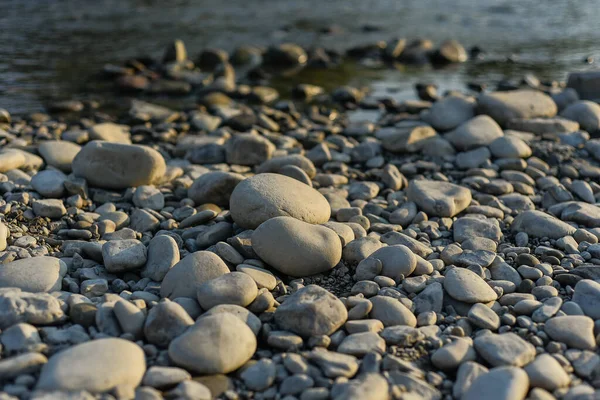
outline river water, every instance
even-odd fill
[[[16,114],[41,110],[49,101],[88,97],[92,87],[92,77],[106,63],[119,63],[131,57],[142,55],[159,56],[170,41],[177,38],[185,40],[189,55],[195,56],[205,47],[218,47],[230,50],[241,44],[266,45],[290,41],[307,46],[320,46],[342,50],[350,46],[398,37],[430,39],[437,43],[449,38],[456,38],[468,48],[477,45],[485,50],[490,61],[471,63],[442,70],[420,69],[386,69],[367,73],[350,67],[300,76],[306,83],[352,84],[363,83],[412,95],[412,86],[417,80],[437,83],[442,88],[463,89],[467,81],[495,81],[504,76],[515,78],[531,72],[543,79],[565,79],[568,71],[600,68],[597,64],[585,64],[582,60],[590,55],[600,60],[600,8],[595,0],[522,0],[518,1],[474,0],[227,0],[216,1],[168,0],[1,0],[0,27],[0,106]],[[336,26],[333,34],[323,33],[323,28]],[[380,28],[375,31],[365,32],[364,25]],[[513,62],[496,62],[512,55]]]

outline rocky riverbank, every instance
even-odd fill
[[[352,87],[341,87],[330,93],[308,84],[291,87],[286,95],[268,86],[267,67],[304,67],[315,59],[299,46],[285,45],[243,53],[256,60],[245,72],[233,65],[242,54],[210,50],[191,63],[181,42],[172,44],[161,62],[133,60],[122,66],[104,67],[117,88],[145,97],[133,100],[126,114],[112,116],[96,110],[95,104],[70,101],[52,105],[50,113],[16,117],[0,110],[0,344],[0,399],[299,399],[399,399],[595,399],[600,380],[600,357],[597,344],[600,296],[600,139],[600,74],[571,74],[567,83],[541,82],[531,75],[518,82],[500,84],[501,91],[438,93],[433,85],[418,85],[418,100],[399,102]],[[360,58],[418,60],[435,63],[465,62],[469,55],[459,43],[449,42],[436,49],[396,41],[361,52]],[[177,95],[183,93],[197,95],[194,107],[174,109],[146,101],[148,95]],[[260,84],[245,82],[256,75]]]

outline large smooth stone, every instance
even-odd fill
[[[474,341],[474,345],[477,353],[491,365],[495,367],[513,365],[511,366],[521,367],[528,364],[535,358],[536,352],[535,347],[530,343],[526,341],[514,333],[510,332],[501,334],[489,334],[478,336]]]
[[[600,130],[600,105],[592,101],[585,100],[576,102],[570,105],[559,114],[564,118],[578,122],[581,128],[582,129],[590,133],[595,133]]]
[[[529,379],[527,373],[522,369],[514,367],[501,367],[492,369],[488,372],[478,376],[462,396],[460,400],[524,400],[529,389]]]
[[[80,145],[67,141],[45,141],[40,143],[38,150],[40,154],[48,165],[55,167],[66,173],[70,173],[72,168],[71,166],[74,159],[81,149]]]
[[[192,185],[188,190],[188,197],[192,199],[196,205],[200,205],[210,203],[221,206],[225,206],[229,205],[229,201],[232,193],[236,186],[246,178],[239,174],[229,172],[217,171],[213,171],[202,175],[196,179]]]
[[[347,320],[347,310],[343,303],[335,296],[326,290],[316,285],[308,285],[287,298],[276,310],[274,316],[276,322],[282,329],[293,332],[305,337],[324,335],[330,335],[339,329]]]
[[[564,343],[569,347],[584,350],[591,350],[596,348],[596,341],[594,333],[594,320],[589,317],[581,315],[569,315],[551,318],[545,322],[544,330],[553,340]]]
[[[439,181],[425,180],[414,180],[410,182],[407,192],[408,200],[416,203],[421,210],[427,213],[430,217],[434,216],[443,217],[452,217],[467,208],[472,199],[471,191],[466,188],[451,183]]]
[[[42,369],[36,388],[37,390],[52,391],[88,391],[92,393],[99,393],[108,391],[118,386],[127,386],[133,389],[139,385],[146,370],[146,363],[144,353],[141,347],[130,341],[114,338],[109,338],[90,341],[67,349],[53,355]]]
[[[508,122],[513,119],[524,118],[529,119],[539,117],[554,117],[557,113],[557,106],[550,96],[540,91],[532,90],[515,90],[480,94],[478,98],[478,110],[481,114],[485,114],[490,116],[503,127],[506,127]]]
[[[461,96],[453,95],[449,95],[433,104],[425,118],[425,121],[429,123],[433,128],[439,131],[445,131],[453,129],[474,117],[475,113],[475,105],[473,99]]]
[[[407,247],[403,245],[394,245],[380,248],[368,257],[380,260],[382,264],[382,269],[380,275],[392,278],[397,282],[401,281],[402,277],[406,278],[415,270],[417,263],[417,259],[414,253]]]
[[[239,225],[245,228],[254,229],[269,219],[281,216],[288,216],[313,224],[320,224],[328,221],[331,214],[331,209],[329,203],[321,193],[305,184],[287,176],[269,173],[256,175],[241,182],[234,189],[230,199],[230,210],[233,220]]]
[[[252,235],[252,248],[260,258],[279,271],[291,276],[298,277],[312,275],[330,270],[340,261],[342,253],[341,241],[335,231],[323,226],[310,224],[291,217],[275,217],[261,224]]]
[[[168,271],[163,280],[161,286],[161,296],[173,299],[180,297],[196,298],[198,286],[203,283],[230,272],[230,270],[222,259],[214,253],[206,251],[199,251],[188,255],[176,264]]]
[[[511,230],[516,233],[521,232],[526,232],[529,236],[538,238],[547,237],[553,239],[557,239],[574,234],[577,229],[551,215],[537,210],[529,210],[521,213],[516,216],[511,227]]]
[[[578,304],[586,315],[596,320],[600,319],[600,283],[590,279],[585,279],[578,282],[575,286],[575,291],[571,300]]]
[[[448,133],[444,136],[453,146],[459,150],[468,150],[489,145],[495,140],[503,136],[503,132],[499,125],[491,118],[486,115],[480,115],[465,122],[452,131]]]
[[[226,304],[238,305],[244,307],[248,306],[256,298],[258,290],[256,283],[250,276],[241,272],[231,272],[208,281],[198,286],[197,298],[200,305],[203,309],[207,310],[219,305]]]
[[[168,349],[169,356],[175,364],[203,375],[212,374],[226,374],[236,370],[247,362],[253,355],[257,347],[256,337],[250,328],[240,319],[230,313],[219,313],[202,317],[183,334],[172,341]]]
[[[156,182],[165,175],[166,169],[165,161],[161,154],[155,150],[145,146],[121,144],[98,141],[92,141],[85,145],[73,160],[72,168],[75,175],[85,178],[90,185],[108,189],[122,189],[144,185],[150,185]]]
[[[67,266],[64,262],[57,258],[51,257],[33,257],[14,261],[4,264],[0,264],[0,287],[16,287],[26,292],[51,292],[61,290],[62,284],[62,280],[67,271]]]

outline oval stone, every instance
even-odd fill
[[[62,285],[62,280],[67,271],[67,266],[64,262],[57,258],[51,257],[31,257],[4,264],[0,264],[0,287],[16,287],[27,292],[49,292],[61,290]]]
[[[257,345],[256,337],[250,328],[240,319],[230,313],[220,313],[202,317],[182,335],[172,341],[168,349],[169,357],[177,365],[201,374],[226,374],[236,370],[247,362],[255,352]]]
[[[314,225],[289,217],[276,217],[261,224],[254,232],[252,236],[252,247],[256,254],[263,260],[279,271],[291,276],[298,277],[312,275],[330,270],[340,261],[342,253],[341,241],[334,231],[324,226]]]
[[[70,348],[53,355],[42,369],[36,389],[47,391],[88,391],[92,393],[98,393],[105,392],[122,385],[134,388],[139,385],[146,370],[146,365],[144,353],[141,347],[130,341],[114,338],[109,338],[90,341]]]
[[[321,193],[305,184],[287,176],[269,173],[256,175],[241,182],[234,189],[230,199],[230,210],[233,220],[239,225],[245,228],[254,229],[269,219],[281,216],[288,216],[313,224],[320,224],[328,221],[331,214],[331,209],[329,203]]]
[[[85,145],[73,160],[72,168],[75,175],[85,178],[90,185],[108,189],[122,189],[144,185],[150,185],[158,181],[166,173],[166,166],[165,161],[161,154],[155,150],[145,146],[93,141]]]

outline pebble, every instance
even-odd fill
[[[481,94],[478,98],[478,104],[477,109],[479,113],[488,115],[494,119],[499,125],[505,127],[510,120],[524,118],[529,119],[541,117],[549,118],[554,117],[557,113],[557,108],[556,104],[551,97],[540,91],[532,90],[511,90],[513,91],[496,92]]]
[[[234,173],[219,171],[212,171],[204,174],[194,181],[192,185],[188,190],[188,197],[192,199],[197,205],[206,204],[215,204],[219,206],[225,206],[229,205],[230,197],[237,185],[245,179],[242,175]]]
[[[570,225],[550,215],[538,210],[528,210],[517,215],[512,224],[511,229],[514,232],[525,232],[529,237],[540,238],[547,237],[553,239],[558,239],[575,233],[576,229]]]
[[[443,282],[444,290],[453,298],[459,301],[471,304],[476,303],[485,303],[496,300],[498,296],[490,286],[481,278],[473,272],[465,268],[460,268],[456,267],[449,270],[446,274]]]
[[[531,387],[536,387],[544,389],[551,392],[562,387],[566,387],[570,384],[571,379],[561,365],[555,358],[548,354],[540,354],[530,363],[523,368],[528,375]]]
[[[177,243],[170,235],[159,235],[151,239],[147,248],[147,261],[141,271],[141,276],[151,279],[158,282],[162,281],[170,269],[180,261],[180,254]]]
[[[171,341],[168,350],[170,359],[177,365],[200,374],[226,374],[236,370],[247,362],[256,351],[257,343],[255,336],[249,327],[239,319],[227,313],[202,317],[190,328],[183,334]]]
[[[378,295],[369,299],[372,304],[372,308],[369,314],[370,318],[372,318],[381,321],[385,327],[397,325],[404,325],[412,327],[415,327],[417,322],[415,315],[404,305],[398,300],[390,297]]]
[[[346,308],[340,300],[326,290],[315,285],[308,285],[287,298],[277,309],[274,315],[276,323],[283,329],[296,333],[301,336],[306,337],[321,335],[331,335],[345,323],[348,315]]]
[[[147,259],[147,250],[145,245],[139,241],[134,239],[128,240],[107,241],[102,247],[102,255],[104,262],[104,264],[108,272],[115,273],[137,269],[146,263]]]
[[[456,149],[464,151],[490,145],[496,140],[504,135],[502,130],[498,124],[493,119],[486,115],[480,115],[465,122],[452,131],[446,134],[445,137]]]
[[[72,168],[72,162],[81,149],[82,148],[78,144],[67,141],[55,141],[51,140],[42,142],[38,147],[38,151],[46,163],[51,166],[56,168],[65,173],[70,173]]]

